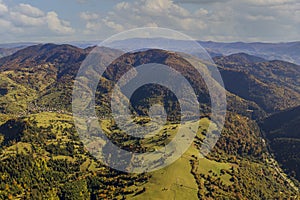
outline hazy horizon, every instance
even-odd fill
[[[100,41],[88,41],[90,40],[83,41],[77,40],[79,41],[74,40],[76,41],[60,41],[62,42],[56,41],[44,41],[46,42],[40,41],[41,42],[35,41],[29,41],[11,42],[0,42],[0,49],[1,48],[8,48],[6,47],[1,47],[2,46],[6,46],[6,45],[10,46],[10,45],[14,47],[16,45],[28,45],[47,44],[59,44],[57,45],[64,44],[76,45],[77,44],[87,44],[96,45],[102,42],[102,40]],[[223,41],[204,40],[196,40],[197,42],[206,43],[210,43],[231,44],[239,43],[250,44],[260,43],[261,44],[285,44],[296,43],[300,43],[300,40],[290,41],[281,41],[275,42],[257,41],[250,42],[244,41],[229,41],[221,42]]]

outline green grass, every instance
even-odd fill
[[[231,167],[235,165],[228,163],[222,163],[207,159],[208,158],[200,158],[199,161],[199,167],[197,171],[197,172],[201,174],[210,175],[214,174],[221,178],[222,182],[227,185],[231,185],[233,183],[229,180],[233,177],[226,173],[223,175],[221,174],[221,170],[230,170]]]
[[[87,171],[89,166],[90,166],[91,162],[91,161],[92,160],[88,159],[80,166],[80,170],[83,171]]]
[[[55,133],[56,137],[56,139],[61,139],[65,140],[67,139],[67,135],[63,135],[63,134],[62,130],[66,128],[72,128],[73,119],[72,116],[64,114],[61,114],[49,112],[41,112],[41,113],[29,115],[31,116],[25,121],[32,123],[36,123],[34,124],[38,127],[44,128],[48,128],[51,124],[51,132]]]
[[[191,167],[188,159],[182,157],[175,162],[171,165],[165,168],[151,173],[151,177],[148,183],[145,184],[146,192],[140,195],[131,197],[128,199],[151,199],[155,200],[156,199],[160,200],[167,199],[197,199],[197,185],[195,180],[190,172],[191,171]]]
[[[49,112],[41,112],[41,113],[30,115],[30,118],[28,119],[36,121],[38,126],[47,127],[53,122],[54,122],[58,123],[67,127],[70,127],[67,122],[71,123],[73,118],[72,117],[72,116],[64,114],[61,114]]]
[[[19,142],[15,144],[11,146],[9,146],[6,150],[5,148],[4,154],[27,154],[32,151],[32,147],[31,144],[22,142]]]
[[[63,160],[67,160],[71,162],[75,162],[73,161],[77,160],[69,156],[57,155],[59,156],[53,156],[54,161],[55,160],[59,160],[59,159]]]
[[[234,193],[233,188],[244,189],[242,184],[250,184],[250,180],[265,190],[267,190],[266,186],[269,184],[268,180],[272,178],[272,174],[261,174],[261,168],[265,165],[245,161],[242,168],[240,162],[235,164],[223,162],[219,162],[206,158],[202,158],[199,152],[198,145],[195,141],[180,158],[170,165],[157,171],[152,172],[145,174],[150,177],[147,181],[143,181],[126,188],[125,189],[133,192],[125,196],[128,199],[155,199],[163,200],[172,199],[187,199],[189,200],[198,199],[198,195],[210,195],[208,192],[214,190],[214,197],[228,197]],[[45,139],[41,144],[39,140],[32,144],[19,142],[3,149],[3,153],[0,160],[2,160],[12,155],[31,152],[35,158],[39,158],[46,162],[53,158],[55,160],[66,160],[74,164],[78,163],[80,172],[86,175],[109,172],[100,163],[85,153],[79,153],[74,156],[66,154],[60,154],[50,155],[49,151],[44,148],[50,144],[59,144],[63,149],[70,142],[74,143],[75,150],[79,148],[79,142],[71,141],[70,136],[74,134],[73,129],[63,130],[65,128],[71,128],[73,124],[72,116],[68,115],[49,112],[43,112],[36,114],[32,114],[25,118],[20,118],[28,123],[28,126],[40,127],[40,134],[55,134],[56,139]],[[179,127],[184,131],[192,130],[198,137],[194,140],[204,139],[206,130],[210,124],[209,119],[204,118],[199,121],[187,122],[181,126],[177,124],[166,124],[151,140],[145,139],[143,145],[147,145],[156,149],[161,149],[162,144],[155,143],[162,135],[166,133],[170,135],[166,140],[171,140],[176,133]],[[100,124],[107,134],[124,134],[119,130],[110,131],[111,122],[108,120],[103,120]],[[99,142],[98,138],[94,138],[88,147],[93,147],[97,149],[101,149],[101,141]],[[98,125],[98,120],[93,120],[91,124],[93,129]],[[274,169],[264,168],[265,172],[274,172]],[[184,136],[176,148],[180,148],[181,142],[185,140]],[[106,180],[115,179],[108,176]],[[276,191],[279,187],[273,188],[272,191]],[[255,193],[258,189],[254,189],[251,190]],[[194,130],[193,127],[200,128]],[[140,193],[143,189],[145,188],[144,192]],[[246,194],[246,189],[242,194]],[[129,140],[128,143],[135,141]],[[30,147],[34,144],[34,148]],[[234,166],[234,170],[230,169]],[[262,183],[257,182],[262,181]]]
[[[33,90],[15,82],[9,78],[3,73],[4,74],[0,74],[0,87],[5,88],[8,90],[7,94],[2,96],[0,96],[0,107],[2,107],[6,112],[15,114],[18,113],[23,112],[27,109],[27,105],[28,103],[33,101],[37,96],[36,92]]]
[[[140,195],[134,196],[130,196],[129,199],[149,199],[153,200],[157,199],[161,200],[168,199],[198,199],[197,192],[198,194],[198,186],[194,177],[191,173],[192,167],[189,161],[196,158],[200,160],[199,161],[198,172],[207,175],[213,172],[218,175],[225,184],[230,184],[229,180],[231,176],[227,174],[221,176],[220,172],[222,169],[229,170],[232,165],[228,163],[220,163],[204,158],[200,158],[199,150],[197,148],[193,143],[186,152],[176,161],[172,164],[164,168],[157,171],[151,172],[151,179],[142,187],[146,187],[146,191]],[[185,124],[181,127],[183,131],[186,129],[190,129],[190,127],[194,127],[195,124],[199,124],[199,128],[197,132],[197,136],[204,138],[205,136],[201,135],[202,131],[206,129],[210,123],[210,122],[206,117],[198,122],[189,122]],[[168,128],[172,128],[174,125],[167,127]]]

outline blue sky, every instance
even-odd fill
[[[276,42],[296,41],[300,40],[300,0],[185,0],[132,0],[128,1],[116,0],[65,0],[61,1],[55,0],[48,1],[36,0],[0,0],[0,43],[15,42],[57,42],[80,41],[97,41],[102,40],[114,34],[137,27],[154,26],[173,29],[184,33],[198,40],[209,40],[226,42],[237,41],[253,42],[253,41]]]

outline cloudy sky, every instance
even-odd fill
[[[114,34],[137,27],[151,27],[155,26],[173,29],[184,33],[198,40],[208,40],[228,42],[233,41],[243,41],[250,42],[254,41],[275,42],[300,41],[300,0],[172,0],[130,0],[126,1],[116,0],[51,0],[46,1],[36,0],[0,0],[0,43],[17,42],[57,42],[80,41],[97,41],[105,39]]]

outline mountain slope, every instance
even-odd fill
[[[3,92],[0,95],[1,102],[10,101],[15,105],[11,105],[11,107],[19,108],[18,109],[8,108],[10,109],[2,107],[3,112],[8,112],[20,113],[35,110],[66,110],[71,111],[71,107],[72,85],[81,63],[92,49],[93,48],[82,49],[69,45],[44,44],[46,45],[36,45],[25,48],[8,57],[0,58],[0,71],[3,78],[1,79],[0,88]],[[20,92],[18,88],[23,88]],[[24,92],[25,90],[28,94]]]
[[[247,100],[253,101],[268,113],[272,113],[294,107],[299,105],[300,99],[300,66],[282,61],[263,61],[262,59],[252,56],[247,56],[244,54],[236,54],[225,57],[216,57],[214,60],[220,69],[226,89],[231,92]]]
[[[284,169],[286,169],[289,174],[295,177],[300,180],[300,130],[300,107],[296,107],[273,115],[269,117],[262,122],[262,128],[265,133],[266,137],[269,141],[270,149],[274,153],[276,158],[282,165]]]
[[[44,112],[25,117],[9,120],[0,126],[0,135],[4,137],[0,149],[0,173],[1,177],[0,190],[0,199],[84,199],[122,198],[123,195],[134,194],[139,191],[139,185],[148,179],[148,175],[137,175],[127,174],[113,170],[103,165],[91,156],[84,147],[77,134],[72,120],[72,116],[63,114]]]

